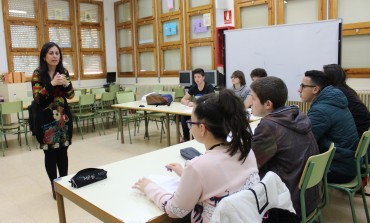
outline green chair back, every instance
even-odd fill
[[[20,99],[19,101],[9,102],[4,102],[0,104],[0,111],[2,115],[7,115],[21,112],[22,114],[23,108],[23,103]]]
[[[102,94],[106,92],[105,89],[106,88],[92,88],[91,90],[91,94]]]
[[[159,91],[163,90],[164,88],[164,86],[162,85],[154,85],[153,90],[154,92],[159,93]]]
[[[130,102],[135,101],[135,97],[133,92],[125,92],[121,93],[117,93],[116,96],[117,103],[121,104],[122,103]]]
[[[328,200],[328,194],[327,190],[328,186],[327,181],[327,173],[332,161],[335,152],[334,143],[332,143],[327,151],[323,153],[309,157],[302,173],[298,187],[300,190],[300,199],[301,213],[302,223],[310,222],[314,221],[317,217],[321,217],[321,213],[320,209],[324,208]],[[314,212],[314,215],[310,215],[309,220],[307,215],[312,213],[306,213],[306,207],[305,194],[306,190],[315,186],[321,182],[323,182],[324,192],[323,197],[323,201],[319,205]]]
[[[370,139],[370,130],[369,130],[365,132],[364,132],[359,142],[355,155],[356,160],[356,164],[359,163],[357,164],[361,165],[361,160],[367,153],[367,148],[369,147]]]
[[[80,89],[76,89],[82,93],[80,94],[86,94],[87,90],[88,89],[82,88],[78,88]],[[75,91],[76,91],[76,90],[75,89]]]
[[[175,97],[178,98],[182,98],[185,94],[184,88],[174,88],[173,90],[175,93]]]
[[[95,94],[90,94],[88,95],[80,95],[79,98],[79,105],[82,106],[89,105],[93,105],[95,102]]]
[[[76,97],[82,95],[82,92],[79,90],[75,90],[74,93],[75,98]]]
[[[120,89],[120,85],[109,85],[109,92],[118,92]]]
[[[136,93],[137,89],[137,87],[132,85],[128,86],[126,86],[124,87],[124,91],[128,92],[131,91],[135,93]]]
[[[116,92],[105,92],[107,93],[103,93],[101,97],[101,101],[104,102],[109,101],[113,101],[115,98]]]

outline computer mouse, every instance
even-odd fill
[[[139,107],[146,107],[143,105],[139,105]]]

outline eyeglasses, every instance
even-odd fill
[[[300,85],[300,89],[306,88],[307,87],[311,87],[312,88],[317,86],[315,85],[306,85],[302,83]]]
[[[190,121],[186,121],[187,124],[189,129],[191,129],[191,128],[193,124],[196,125],[203,124],[207,124],[204,122],[193,122],[189,120]]]

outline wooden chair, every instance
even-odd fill
[[[300,190],[301,222],[303,223],[312,222],[318,218],[320,219],[320,222],[323,222],[321,211],[326,205],[328,201],[328,192],[327,173],[332,161],[335,152],[334,143],[332,143],[327,151],[323,153],[309,157],[302,173],[298,187]],[[305,196],[306,190],[320,184],[322,182],[323,184],[323,193],[322,200],[318,206],[310,213],[307,213],[306,209],[306,205]]]
[[[367,222],[370,222],[368,208],[365,195],[364,188],[362,182],[362,175],[361,171],[362,161],[364,162],[365,166],[368,166],[368,160],[366,156],[370,141],[370,129],[369,131],[364,132],[358,144],[354,157],[356,161],[356,177],[352,181],[348,183],[340,184],[328,183],[329,187],[341,190],[347,193],[351,207],[351,210],[354,223],[357,223],[356,211],[355,210],[354,203],[353,199],[356,192],[360,191],[362,196],[364,208],[366,215]],[[364,168],[365,174],[368,175],[368,168]]]

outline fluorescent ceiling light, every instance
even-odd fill
[[[287,1],[284,1],[284,4],[287,4]]]
[[[26,11],[14,10],[9,10],[9,12],[13,13],[26,14],[28,13]]]

